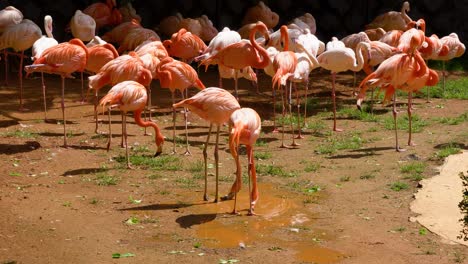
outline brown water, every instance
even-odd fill
[[[220,202],[216,204],[210,203],[199,205],[192,207],[196,212],[187,217],[186,221],[192,220],[193,225],[196,230],[196,235],[201,239],[204,246],[212,248],[236,248],[242,246],[248,247],[257,241],[268,242],[282,249],[297,251],[296,258],[300,261],[320,263],[332,263],[341,259],[343,255],[339,252],[321,246],[319,242],[327,239],[326,234],[314,228],[312,219],[317,216],[307,211],[302,204],[301,195],[293,194],[275,188],[271,185],[260,184],[260,196],[255,209],[257,216],[247,216],[249,203],[247,190],[242,190],[238,195],[237,209],[241,215],[232,215],[233,201]],[[278,234],[284,239],[278,238]]]

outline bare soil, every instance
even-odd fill
[[[416,222],[408,221],[416,215],[409,208],[419,184],[400,171],[401,165],[420,161],[427,165],[422,175],[426,178],[433,177],[442,161],[434,158],[436,152],[451,142],[467,149],[467,121],[451,126],[437,121],[441,117],[455,118],[466,112],[466,101],[435,99],[428,103],[423,99],[415,99],[414,113],[429,124],[413,135],[416,146],[409,146],[406,152],[395,152],[395,134],[380,122],[368,122],[340,114],[338,125],[346,131],[340,133],[332,132],[330,75],[325,71],[316,71],[311,75],[309,111],[299,148],[280,149],[281,133],[272,133],[271,81],[261,73],[259,77],[260,94],[245,80],[240,81],[240,102],[242,106],[256,108],[263,120],[263,132],[255,151],[264,155],[255,162],[263,168],[281,166],[283,173],[264,172],[259,175],[260,197],[256,208],[257,216],[247,216],[248,202],[246,181],[239,195],[238,209],[241,215],[232,215],[233,200],[213,203],[215,186],[213,148],[210,144],[208,187],[211,201],[203,202],[202,150],[209,125],[193,114],[189,114],[189,139],[192,155],[184,156],[184,126],[182,113],[177,114],[177,153],[172,155],[172,121],[170,93],[154,81],[152,85],[153,116],[166,137],[163,155],[153,159],[171,159],[160,170],[138,164],[128,171],[121,161],[126,151],[120,147],[120,115],[116,112],[111,116],[114,136],[110,152],[106,151],[107,136],[94,134],[93,106],[89,103],[81,104],[80,79],[66,79],[65,98],[69,148],[63,148],[62,116],[60,108],[60,77],[46,75],[48,119],[45,123],[39,75],[32,76],[24,82],[26,112],[18,112],[18,92],[16,74],[11,73],[9,86],[1,86],[0,147],[0,263],[220,263],[230,263],[302,263],[467,263],[468,249],[460,244],[448,244]],[[223,127],[220,141],[220,195],[226,195],[234,179],[235,166],[227,145],[227,128]],[[128,126],[131,155],[137,157],[153,155],[156,149],[153,136],[146,136],[130,116]],[[339,74],[337,82],[338,108],[354,108],[355,100],[352,95],[352,74]],[[355,149],[339,149],[330,154],[317,153],[320,148],[353,136],[363,144]],[[217,86],[217,72],[212,69],[199,75],[206,86]],[[392,117],[391,107],[375,104],[375,115],[379,121]],[[406,95],[398,100],[400,115],[406,114]],[[395,182],[407,183],[408,188],[397,191],[390,189]],[[100,131],[107,132],[107,116],[101,115]],[[399,130],[400,144],[404,147],[409,133]],[[291,131],[287,125],[285,139],[288,145],[291,141]],[[230,90],[233,86],[233,80],[226,80],[223,85]],[[132,254],[113,259],[113,253]],[[246,163],[244,151],[241,161],[246,171]]]

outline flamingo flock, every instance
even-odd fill
[[[11,6],[0,11],[0,49],[4,50],[6,64],[8,47],[21,54],[19,77],[19,109],[25,112],[22,82],[24,52],[32,47],[32,63],[23,68],[29,74],[36,72],[60,75],[62,81],[61,94],[61,104],[63,123],[63,147],[68,147],[66,127],[67,122],[65,108],[65,78],[72,78],[75,73],[88,73],[88,90],[94,90],[96,133],[103,133],[98,131],[97,105],[109,112],[114,109],[120,109],[122,118],[122,147],[126,148],[127,168],[132,168],[129,159],[126,126],[127,112],[133,112],[136,124],[142,127],[153,127],[155,131],[156,156],[161,154],[165,138],[160,128],[151,117],[151,110],[148,120],[141,115],[151,108],[151,82],[159,79],[160,87],[169,89],[172,94],[173,126],[173,154],[176,154],[176,108],[184,107],[186,138],[186,154],[190,154],[189,147],[187,114],[190,110],[210,124],[203,151],[205,184],[203,199],[208,201],[208,176],[207,150],[213,125],[216,125],[216,140],[214,153],[216,176],[215,202],[219,201],[218,179],[220,130],[225,123],[229,125],[229,148],[236,164],[236,179],[229,193],[220,199],[234,199],[233,213],[237,213],[237,194],[241,187],[241,167],[238,148],[243,143],[247,149],[250,205],[248,214],[254,214],[254,207],[259,197],[253,154],[253,147],[261,132],[261,117],[254,109],[241,107],[239,95],[238,78],[245,78],[257,82],[257,76],[261,70],[272,77],[273,121],[275,117],[275,96],[278,90],[282,98],[283,118],[281,147],[296,148],[301,145],[295,141],[301,138],[300,99],[297,84],[304,84],[306,97],[312,70],[319,68],[329,71],[332,77],[331,97],[333,102],[333,132],[343,131],[336,125],[336,95],[335,80],[338,73],[349,71],[357,72],[364,70],[367,76],[360,82],[356,105],[360,108],[368,90],[378,87],[385,92],[385,101],[393,100],[393,114],[395,125],[396,151],[404,151],[399,147],[396,118],[396,89],[408,92],[408,113],[410,125],[408,145],[414,145],[411,134],[412,95],[426,86],[434,86],[439,80],[438,72],[427,67],[426,60],[439,60],[446,61],[462,55],[465,50],[456,33],[440,38],[435,35],[425,36],[425,21],[421,19],[414,21],[408,16],[409,2],[404,3],[401,12],[389,12],[378,17],[361,32],[350,35],[340,40],[335,36],[325,44],[315,36],[316,22],[311,14],[306,13],[273,31],[279,21],[278,15],[272,11],[262,2],[248,10],[242,22],[243,27],[237,31],[226,28],[218,32],[206,15],[196,19],[184,18],[179,14],[162,20],[157,31],[168,39],[162,40],[155,30],[143,27],[134,10],[128,9],[125,17],[121,14],[114,0],[108,0],[104,3],[94,3],[82,11],[77,10],[70,23],[73,39],[60,43],[53,38],[52,16],[44,17],[45,36],[38,26],[31,21],[23,18],[21,11]],[[198,74],[197,66],[206,66],[214,65],[218,67],[220,87],[222,78],[234,78],[234,95],[225,89],[217,87],[206,88]],[[287,147],[284,143],[286,103],[291,116],[293,86],[296,94],[297,114],[297,138],[291,118],[292,145]],[[98,99],[98,91],[107,86],[111,88],[103,98]],[[201,90],[192,97],[188,97],[188,89],[193,87]],[[175,90],[180,90],[183,99],[176,103]],[[45,85],[42,77],[45,119],[47,108],[45,104]],[[107,150],[111,144],[111,129],[109,125]],[[114,28],[99,36],[100,31],[107,27]],[[277,132],[275,121],[273,132]]]

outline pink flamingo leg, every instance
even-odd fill
[[[64,141],[64,148],[66,148],[68,147],[67,143],[66,126],[65,106],[64,101],[64,92],[65,76],[63,75],[61,75],[62,86],[61,95],[62,95],[61,102],[61,106],[63,119],[63,123]]]
[[[204,201],[208,201],[207,188],[207,169],[208,171],[207,162],[207,149],[209,142],[210,137],[212,129],[212,123],[210,123],[210,125],[207,137],[203,151],[204,163],[204,178],[205,182],[204,193]]]
[[[172,154],[175,154],[176,152],[176,136],[175,132],[176,122],[176,110],[173,106],[173,149]],[[172,98],[172,103],[174,106],[175,102],[175,93],[173,92],[171,92]]]
[[[248,168],[249,188],[250,206],[249,210],[248,215],[256,215],[254,211],[254,207],[258,199],[259,194],[258,193],[257,181],[255,165],[253,155],[253,146],[247,145],[247,149],[248,163],[249,161]],[[250,186],[252,181],[252,189]]]
[[[398,139],[397,122],[397,117],[396,100],[396,92],[393,96],[393,112],[392,110],[394,121],[395,138],[396,142],[396,151],[398,152],[402,152],[406,150],[401,148],[400,148],[398,143]]]
[[[333,131],[339,132],[343,131],[343,130],[336,127],[336,98],[335,87],[335,83],[336,73],[334,72],[332,72],[332,91],[333,109],[333,115],[334,119],[333,126]]]
[[[49,120],[47,118],[47,114],[46,97],[46,89],[44,81],[43,72],[41,72],[42,89],[43,96],[44,112],[44,119],[45,121]]]
[[[298,90],[296,85],[294,85],[295,88],[296,98],[297,109],[298,123],[297,127],[298,131],[298,135],[294,138],[298,139],[302,139],[304,138],[301,134],[302,127],[301,116],[301,112],[300,110],[301,104]],[[307,86],[307,81],[306,84]]]
[[[409,125],[409,131],[408,146],[415,146],[416,144],[412,142],[412,92],[409,92],[408,97],[408,104],[407,109]]]
[[[218,151],[219,139],[220,125],[217,125],[216,141],[214,154],[215,160],[215,167],[216,189],[215,187],[216,191],[215,198],[214,202],[217,203],[218,201],[219,192],[218,191],[219,173],[219,155]]]
[[[23,65],[24,51],[22,51],[20,56],[21,56],[20,60],[19,71],[19,88],[20,100],[19,98],[20,104],[19,111],[25,111],[29,110],[25,108],[23,106],[23,84],[22,80],[23,74]]]

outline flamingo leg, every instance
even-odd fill
[[[41,72],[42,89],[43,96],[44,112],[44,121],[47,121],[47,114],[46,97],[46,89],[44,81],[43,72]]]
[[[308,97],[309,80],[306,81],[305,99],[304,108],[304,112],[303,127],[305,127],[306,123],[307,111],[308,104],[308,100],[307,95]]]
[[[127,146],[127,139],[124,135],[126,132],[126,128],[124,124],[124,121],[125,115],[122,111],[121,113],[121,117],[122,123],[121,121],[122,129],[121,146],[121,148],[123,148]]]
[[[445,94],[446,82],[446,76],[445,65],[445,61],[442,61],[442,68],[443,84],[443,98],[445,98]]]
[[[110,147],[112,138],[111,121],[111,114],[112,106],[109,106],[108,109],[108,118],[109,130],[108,134],[107,151],[111,150],[110,149]]]
[[[354,70],[353,73],[353,86],[352,95],[355,96],[358,94],[355,92],[356,86],[356,80],[357,80],[356,76],[356,72]]]
[[[239,101],[238,90],[238,70],[235,70],[235,74],[234,78],[235,84],[235,96],[237,101]]]
[[[226,196],[224,198],[226,199],[230,197],[234,196],[234,206],[232,214],[237,214],[236,206],[237,202],[237,195],[240,189],[241,189],[242,181],[241,176],[241,167],[240,160],[238,152],[238,146],[236,146],[232,151],[231,149],[231,153],[235,160],[236,164],[236,179],[233,185],[232,185],[230,193]]]
[[[217,126],[216,141],[214,154],[215,160],[215,165],[216,189],[215,199],[214,202],[217,203],[218,201],[219,192],[218,191],[219,173],[219,155],[218,151],[219,139],[220,129],[220,125],[218,124]]]
[[[122,120],[123,126],[124,128],[122,137],[125,138],[126,159],[127,163],[127,169],[131,169],[132,168],[130,164],[129,152],[128,148],[127,139],[126,120],[126,116],[124,113],[122,116]]]
[[[173,106],[173,149],[172,153],[175,154],[176,152],[176,136],[175,132],[176,128],[176,110]],[[175,92],[171,92],[172,98],[172,105],[176,104],[175,103]]]
[[[64,148],[66,148],[68,147],[67,143],[66,126],[65,106],[64,101],[64,89],[65,77],[63,74],[61,77],[62,85],[61,93],[62,97],[61,100],[61,106],[63,119],[63,123],[64,141]]]
[[[272,89],[273,101],[273,129],[272,133],[277,133],[279,132],[276,126],[276,91],[274,87],[274,85]]]
[[[22,80],[23,74],[23,65],[24,55],[24,51],[22,51],[21,54],[19,69],[19,82],[20,104],[19,111],[25,111],[29,110],[25,108],[23,106],[23,84]]]
[[[152,101],[151,99],[152,97],[151,82],[148,86],[147,91],[148,89],[148,99],[147,103],[148,103],[147,107],[149,114],[149,120],[152,121],[153,121],[152,118]]]
[[[408,104],[407,109],[409,125],[409,131],[408,146],[412,146],[416,145],[412,142],[412,92],[409,92],[408,97]]]
[[[292,109],[292,82],[289,82],[288,100],[288,106],[289,110],[290,122],[292,134],[292,142],[291,146],[298,146],[301,145],[295,142],[295,136],[293,120]]]
[[[248,166],[249,190],[250,206],[249,210],[248,215],[256,215],[254,211],[254,207],[258,198],[258,192],[257,181],[256,172],[253,154],[253,146],[249,145],[245,146],[247,147]],[[250,188],[251,184],[252,181],[252,188]]]
[[[5,73],[5,86],[8,86],[8,54],[6,49],[3,50],[4,55]]]
[[[189,149],[188,131],[188,108],[185,108],[184,106],[184,113],[185,131],[186,145],[186,149],[184,153],[184,155],[191,155],[191,151]],[[188,98],[188,89],[186,89],[186,97],[184,97],[184,94],[182,90],[181,92],[182,100],[185,100],[183,99]]]
[[[285,119],[285,113],[286,115],[285,106],[285,97],[284,92],[285,94],[286,90],[285,88],[284,90],[282,85],[280,85],[280,89],[282,104],[282,130],[281,143],[282,141],[280,148],[287,148],[287,147],[284,143],[285,125],[284,127]]]
[[[401,149],[399,146],[398,141],[397,121],[397,117],[396,100],[396,93],[394,93],[393,96],[393,112],[392,110],[394,121],[395,138],[396,142],[396,151],[399,152],[405,151],[405,149]]]
[[[334,120],[333,125],[333,131],[339,132],[343,131],[343,130],[336,127],[336,100],[335,85],[336,73],[334,72],[332,72],[332,92],[333,110],[333,116]]]
[[[210,125],[207,137],[203,151],[204,163],[204,177],[205,181],[204,194],[204,201],[208,201],[207,188],[207,172],[208,168],[207,163],[207,149],[209,142],[210,137],[212,129],[212,123],[210,123]]]
[[[293,86],[295,87],[296,101],[297,108],[298,124],[297,126],[298,130],[298,135],[294,138],[299,139],[305,138],[301,135],[302,126],[301,117],[301,110],[300,112],[301,103],[299,97],[299,93],[296,84]]]
[[[98,134],[99,134],[98,127],[98,114],[97,110],[98,100],[98,90],[96,89],[95,88],[94,105],[94,110],[95,126],[95,133]]]

